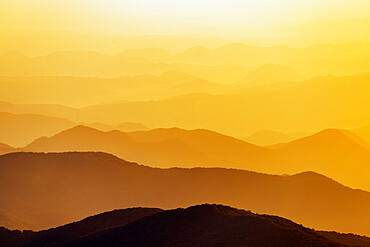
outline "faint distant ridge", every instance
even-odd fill
[[[366,142],[370,143],[370,125],[366,125],[368,126],[365,126],[357,128],[350,130],[353,132],[364,139]]]
[[[241,84],[250,86],[254,86],[274,83],[279,82],[295,82],[304,80],[304,77],[295,71],[287,67],[280,65],[268,63],[257,69],[253,71],[245,78],[238,83]]]
[[[134,49],[127,50],[115,55],[108,55],[97,52],[80,50],[57,52],[45,56],[33,57],[28,57],[14,52],[0,55],[0,75],[57,75],[102,76],[112,77],[116,76],[146,74],[146,73],[159,74],[174,67],[169,65],[179,63],[210,65],[223,65],[227,64],[256,67],[266,63],[279,64],[292,68],[306,76],[333,74],[350,74],[368,71],[368,65],[362,61],[369,56],[369,43],[325,44],[313,45],[300,48],[294,48],[286,46],[259,47],[241,43],[231,43],[212,50],[201,46],[196,46],[174,55],[169,54],[166,50],[154,48]]]
[[[276,144],[284,143],[292,141],[301,137],[307,134],[305,133],[285,133],[276,131],[268,130],[260,130],[262,131],[258,131],[244,139],[245,141],[261,146],[268,146]]]
[[[123,132],[143,131],[145,131],[149,130],[149,128],[143,124],[134,122],[124,122],[120,123],[117,125],[110,125],[102,123],[96,122],[95,123],[87,124],[83,124],[85,125],[94,128],[104,131],[119,130]]]

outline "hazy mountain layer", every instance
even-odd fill
[[[157,167],[224,167],[245,169],[260,172],[283,174],[292,174],[310,170],[324,174],[354,188],[369,189],[370,187],[367,172],[370,161],[370,145],[362,139],[351,132],[343,130],[329,129],[276,147],[272,149],[261,147],[227,136],[207,130],[185,130],[176,128],[126,133],[118,131],[103,132],[83,126],[77,126],[49,138],[43,137],[38,139],[26,146],[26,150],[41,152],[90,151],[101,151],[111,153],[127,160]]]

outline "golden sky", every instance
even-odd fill
[[[47,30],[111,32],[126,33],[124,32],[148,33],[152,32],[165,33],[187,32],[188,29],[221,27],[246,28],[269,28],[284,25],[297,25],[305,23],[321,21],[328,21],[351,18],[367,18],[370,10],[370,0],[314,0],[308,1],[286,0],[192,0],[81,0],[4,0],[0,2],[1,16],[0,29],[5,30]]]

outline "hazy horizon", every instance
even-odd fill
[[[316,0],[308,1],[286,0],[47,0],[0,0],[0,240],[0,247],[23,246],[121,246],[123,242],[131,246],[165,246],[184,247],[192,243],[196,246],[301,246],[370,246],[370,234],[370,58],[370,0]]]

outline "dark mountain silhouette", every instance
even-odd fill
[[[182,209],[171,210],[148,217],[144,218],[131,224],[77,240],[67,244],[64,246],[175,246],[277,246],[341,246],[308,229],[283,218],[265,215],[258,215],[250,212],[219,205],[200,205]]]
[[[316,229],[369,234],[370,213],[368,209],[370,204],[370,192],[350,189],[324,176],[311,172],[288,176],[275,176],[240,170],[217,168],[203,168],[183,169],[179,168],[165,169],[152,168],[127,162],[105,153],[60,153],[56,154],[30,153],[13,153],[0,156],[0,210],[19,217],[39,227],[36,229],[46,229],[78,220],[87,216],[114,209],[139,206],[147,207],[170,208],[184,207],[205,202],[226,204],[259,212],[282,216]]]
[[[334,232],[322,231],[318,231],[318,233],[330,240],[336,242],[341,243],[345,245],[352,246],[370,246],[370,238],[365,236],[361,236],[353,234],[346,234]]]
[[[281,217],[255,214],[249,211],[240,210],[226,206],[218,205],[203,204],[184,209],[166,210],[147,208],[132,208],[108,212],[89,217],[83,220],[59,227],[39,232],[27,231],[10,231],[4,228],[0,229],[0,237],[4,240],[0,243],[2,247],[18,245],[23,247],[62,246],[123,246],[189,246],[190,242],[194,246],[243,246],[247,243],[251,246],[362,246],[370,246],[369,238],[352,234],[342,234],[335,232],[316,231],[302,226]]]
[[[3,244],[0,241],[0,246],[13,246],[14,244],[18,244],[18,246],[49,246],[60,245],[82,237],[84,237],[97,232],[119,227],[132,223],[144,217],[156,214],[164,210],[153,208],[129,208],[127,209],[115,210],[88,217],[80,221],[43,231],[36,232],[30,231],[25,231],[22,233],[15,231],[12,232],[5,229],[0,230],[0,236],[7,237],[8,241]]]
[[[369,55],[369,43],[329,44],[312,45],[300,48],[294,48],[286,46],[258,47],[240,43],[232,43],[212,50],[199,46],[193,47],[183,52],[171,56],[165,50],[155,49],[143,49],[129,50],[112,56],[96,52],[79,50],[58,52],[39,57],[31,57],[15,52],[0,55],[0,75],[59,75],[106,76],[110,77],[131,74],[162,73],[170,67],[162,63],[178,63],[218,65],[224,64],[260,66],[267,63],[282,64],[308,76],[332,74],[351,74],[368,70],[367,64],[363,62]]]

